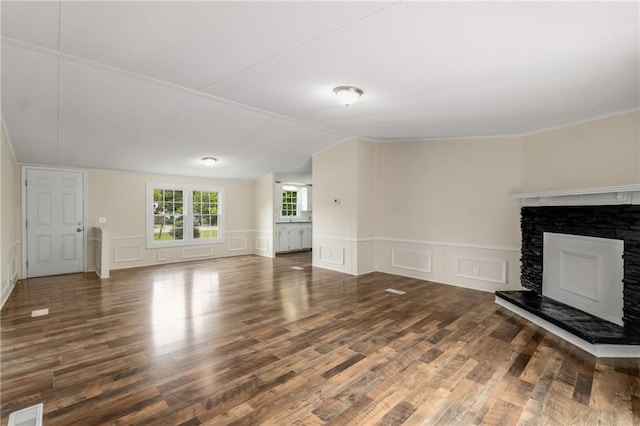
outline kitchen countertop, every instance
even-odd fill
[[[310,221],[289,221],[281,222],[283,221],[274,222],[277,224],[308,224],[313,223]]]

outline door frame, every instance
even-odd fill
[[[21,212],[22,242],[22,277],[27,278],[27,264],[28,250],[27,229],[26,225],[27,217],[27,189],[26,182],[28,170],[41,170],[59,172],[68,172],[81,173],[83,185],[83,240],[84,247],[82,255],[83,257],[83,272],[87,272],[88,233],[87,220],[88,216],[87,177],[87,170],[81,169],[52,167],[32,165],[22,165],[21,170]]]

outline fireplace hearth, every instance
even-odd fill
[[[620,326],[532,291],[498,291],[495,296],[499,298],[564,330],[591,344],[598,345],[640,345],[640,331],[626,326]]]

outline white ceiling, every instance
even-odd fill
[[[2,116],[18,161],[24,163],[253,180],[271,171],[290,178],[310,172],[310,155],[354,135],[376,141],[408,140],[525,133],[640,108],[640,2],[307,2],[69,2],[2,2]],[[360,102],[349,107],[338,106],[331,89],[342,84],[359,86],[365,92]],[[214,168],[206,168],[197,161],[205,155],[221,159]]]

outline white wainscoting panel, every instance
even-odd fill
[[[352,244],[352,256],[353,258],[355,253],[355,258],[352,263],[354,263],[356,268],[354,272],[356,276],[369,273],[376,271],[375,266],[375,259],[376,255],[375,248],[375,240],[371,239],[366,240],[362,239],[357,242]]]
[[[158,263],[167,262],[168,260],[168,254],[167,250],[163,250],[158,250],[157,253],[157,261]]]
[[[391,267],[429,273],[431,273],[432,265],[432,253],[429,251],[424,251],[412,250],[396,248],[392,248],[391,253]]]
[[[457,269],[456,274],[458,277],[501,284],[507,284],[507,260],[496,260],[476,258],[466,257],[457,257]]]
[[[114,263],[132,262],[142,260],[142,252],[143,248],[141,243],[136,243],[134,244],[116,244],[114,248]]]
[[[8,298],[9,295],[12,290],[12,286],[7,277],[4,268],[0,267],[0,309],[4,304],[4,303]]]
[[[182,248],[182,259],[200,258],[204,257],[213,256],[214,252],[212,246],[205,246],[201,247],[186,247]]]
[[[247,238],[246,236],[242,236],[240,237],[227,237],[227,251],[240,251],[247,250]]]
[[[20,242],[15,242],[11,251],[11,255],[9,256],[9,260],[5,263],[4,270],[6,274],[6,278],[9,282],[10,285],[14,285],[17,280],[18,274],[18,254],[19,252],[18,247],[20,244]]]
[[[18,276],[18,255],[20,252],[19,246],[21,245],[20,241],[16,241],[1,254],[0,273],[0,309],[9,297],[15,286]]]
[[[327,245],[320,245],[320,251],[319,260],[322,262],[334,264],[339,265],[344,265],[344,249],[343,247]]]
[[[264,252],[268,252],[269,250],[269,237],[256,237],[255,243],[256,251]]]

